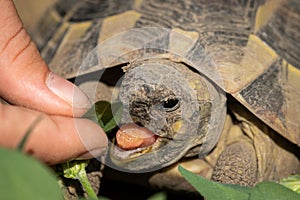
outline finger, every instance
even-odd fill
[[[50,116],[43,114],[41,121],[37,123],[33,130],[29,135],[24,148],[26,152],[50,165],[63,162],[69,160],[80,157],[83,158],[89,158],[99,156],[104,151],[107,146],[108,141],[106,135],[98,125],[87,119],[78,119],[59,116]],[[0,130],[0,145],[9,148],[16,148],[24,136],[25,133],[33,122],[42,114],[41,113],[21,107],[0,104],[0,119],[1,123]]]
[[[35,45],[23,27],[21,21],[18,16],[13,4],[11,0],[0,0],[1,5],[4,7],[0,13],[0,70],[0,95],[5,99],[11,103],[28,107],[51,114],[70,116],[81,116],[90,107],[90,103],[87,97],[75,86],[66,80],[50,72],[46,64],[40,55]]]

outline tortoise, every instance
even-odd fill
[[[95,101],[100,98],[94,95],[100,75],[105,84],[119,86],[110,97],[110,89],[102,84],[100,91],[109,91],[108,100],[123,102],[123,114],[120,124],[134,123],[147,129],[156,135],[156,141],[149,146],[127,150],[119,147],[113,135],[105,164],[122,171],[138,173],[156,172],[148,181],[158,186],[176,189],[184,187],[175,166],[179,163],[194,172],[216,181],[251,186],[263,180],[275,180],[288,175],[300,172],[299,152],[300,142],[300,59],[299,55],[300,27],[300,4],[298,0],[287,0],[265,1],[254,0],[234,1],[159,0],[98,1],[94,0],[65,0],[58,2],[45,13],[34,32],[30,31],[40,50],[42,55],[53,71],[80,84],[85,81],[93,82],[91,99]]]

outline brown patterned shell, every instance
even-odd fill
[[[287,139],[300,146],[300,43],[300,0],[277,0],[267,1],[249,0],[241,1],[229,0],[225,2],[219,1],[179,0],[175,3],[167,0],[159,1],[154,0],[100,1],[95,0],[85,1],[67,0],[60,2],[47,13],[38,27],[38,31],[33,32],[33,36],[38,44],[45,59],[49,64],[52,70],[68,78],[76,76],[83,59],[99,44],[110,53],[110,57],[101,54],[98,60],[90,61],[96,65],[79,71],[82,74],[99,70],[98,63],[107,68],[119,64],[133,61],[138,57],[144,56],[145,52],[134,52],[138,48],[147,49],[149,42],[156,47],[170,51],[155,52],[171,59],[181,59],[185,62],[192,61],[192,67],[204,74],[217,84],[225,91],[233,96],[259,118]],[[150,29],[142,33],[138,32],[126,40],[116,35],[125,31],[142,27],[161,27],[171,31],[163,31],[159,33]],[[175,52],[189,59],[176,58],[169,52]],[[106,39],[116,36],[113,42]],[[130,54],[121,55],[127,52],[133,52]],[[209,58],[210,62],[202,61]]]

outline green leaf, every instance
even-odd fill
[[[62,164],[64,175],[64,177],[69,178],[75,179],[79,180],[79,181],[83,187],[84,190],[87,194],[89,198],[87,199],[98,200],[97,196],[90,183],[87,176],[86,171],[85,169],[89,162],[89,160],[73,160]]]
[[[19,152],[0,148],[0,156],[1,160],[0,171],[0,199],[11,200],[17,199],[28,200],[38,199],[49,200],[54,200],[64,199],[60,189],[55,176],[51,173],[49,169],[41,163],[34,159]]]
[[[121,102],[117,102],[112,104],[111,105],[111,114],[110,112],[108,116],[108,120],[105,124],[104,120],[101,120],[105,125],[103,129],[105,132],[109,132],[110,131],[116,127],[117,127],[119,122],[120,122],[123,112],[123,104]]]
[[[95,111],[95,105],[93,105],[82,117],[82,118],[86,118],[95,122],[96,123],[98,123],[98,120],[97,115]]]
[[[157,193],[149,197],[147,200],[167,200],[167,197],[165,193],[164,192],[161,192]]]
[[[102,129],[108,134],[117,126],[122,116],[123,107],[121,102],[117,102],[112,104],[106,101],[97,101],[83,116],[83,118],[87,118],[99,124]],[[82,185],[89,197],[89,199],[98,199],[87,177],[85,169],[86,165],[84,165],[84,161],[73,161],[69,162],[63,164],[64,172],[64,177],[69,178],[78,179]]]
[[[276,199],[277,200],[299,200],[300,198],[300,194],[297,193],[277,183],[273,182],[262,182],[258,184],[253,188],[251,190],[251,200],[272,200]]]
[[[83,117],[91,120],[99,124],[103,130],[107,133],[109,132],[117,126],[122,116],[123,107],[121,102],[117,102],[112,104],[106,101],[97,101],[92,107]]]
[[[61,164],[63,169],[63,176],[66,178],[78,179],[78,176],[81,171],[85,171],[85,168],[88,164],[89,160],[74,160],[72,161],[66,162]]]
[[[224,184],[215,182],[204,178],[193,173],[188,171],[180,166],[179,165],[179,170],[182,175],[190,184],[194,186],[196,190],[208,200],[220,199],[227,200],[238,200],[242,199],[257,200],[287,200],[285,199],[294,200],[300,200],[300,194],[297,193],[277,183],[273,182],[262,182],[258,184],[253,188],[249,187],[245,187],[237,185]]]
[[[300,193],[300,175],[292,175],[287,178],[282,179],[278,182],[282,185],[298,193]]]
[[[183,177],[203,196],[208,200],[222,199],[223,200],[231,200],[235,199],[242,200],[248,200],[250,195],[246,187],[235,185],[236,186],[218,183],[210,180],[208,180],[198,175],[192,173],[180,166],[178,168]]]

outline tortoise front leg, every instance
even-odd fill
[[[237,184],[245,186],[252,186],[256,183],[258,170],[257,161],[256,155],[254,147],[251,143],[244,141],[236,142],[229,145],[225,148],[219,157],[213,171],[212,180],[219,182],[231,184]]]

